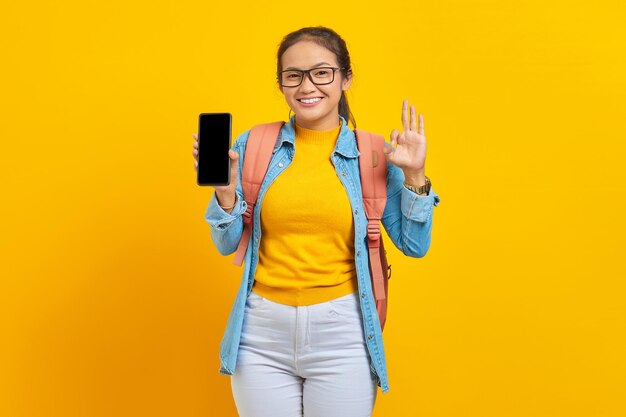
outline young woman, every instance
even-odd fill
[[[277,57],[277,84],[294,116],[282,127],[253,215],[253,232],[246,256],[242,281],[230,315],[220,349],[221,373],[231,377],[233,395],[240,417],[333,417],[370,416],[373,410],[378,386],[385,392],[389,390],[381,328],[371,287],[367,246],[367,223],[361,195],[357,143],[348,121],[357,127],[345,94],[352,81],[351,61],[345,42],[333,30],[322,27],[307,27],[288,34],[279,46]],[[423,119],[405,99],[402,105],[402,132],[394,129],[385,151],[387,170],[387,203],[381,222],[393,242],[406,256],[423,257],[430,246],[433,211],[439,200],[425,174],[426,143]],[[236,251],[243,229],[242,215],[247,207],[240,182],[248,130],[238,137],[229,153],[232,168],[230,186],[216,186],[205,215],[215,245],[224,256]],[[197,138],[194,134],[193,154],[197,161]]]

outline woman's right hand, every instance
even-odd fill
[[[219,205],[227,207],[233,206],[235,204],[236,196],[236,190],[238,178],[238,164],[239,154],[232,149],[229,149],[228,153],[230,160],[230,184],[223,186],[214,186],[218,200]],[[199,142],[197,134],[193,134],[194,141],[193,146],[194,168],[197,172],[198,166],[198,146]]]

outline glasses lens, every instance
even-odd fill
[[[333,68],[329,67],[320,67],[310,71],[315,84],[327,84],[332,83],[334,77],[334,73]]]
[[[299,85],[302,81],[302,76],[304,75],[300,72],[296,71],[283,71],[281,74],[281,85],[286,86],[295,86]]]

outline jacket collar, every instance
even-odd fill
[[[359,156],[359,153],[354,132],[349,128],[345,119],[339,114],[342,123],[334,151],[348,158],[354,158]],[[291,117],[289,122],[284,125],[280,132],[278,139],[280,146],[287,142],[294,146],[295,142],[295,115]]]

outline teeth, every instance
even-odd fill
[[[301,102],[309,104],[317,102],[321,100],[321,98],[314,98],[312,99],[300,99]]]

